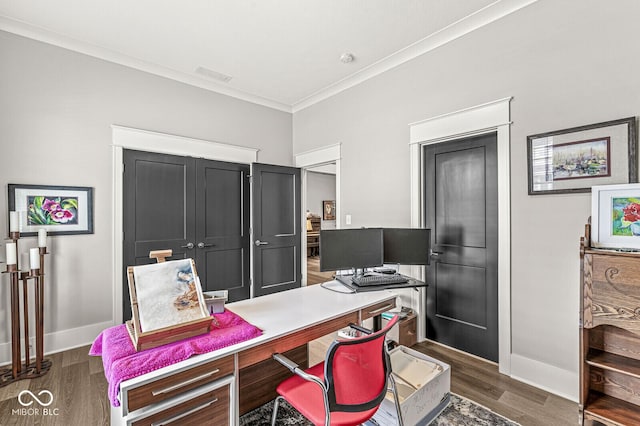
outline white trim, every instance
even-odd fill
[[[278,101],[261,97],[206,79],[149,62],[79,40],[39,27],[23,22],[0,16],[0,30],[6,31],[15,34],[76,52],[158,76],[231,97],[285,112],[292,113],[291,106]]]
[[[49,354],[56,353],[83,346],[93,343],[96,337],[105,329],[114,325],[110,320],[109,322],[98,323],[51,333],[44,334],[44,342],[45,354]],[[9,342],[0,344],[0,365],[11,363],[11,344]],[[35,348],[35,337],[30,338],[32,348]],[[21,339],[21,346],[25,341]],[[35,353],[35,349],[31,353]]]
[[[314,166],[330,163],[340,159],[341,151],[341,144],[339,143],[299,153],[294,155],[295,166],[298,167],[310,168]]]
[[[195,157],[249,164],[257,160],[258,149],[239,146],[217,142],[174,135],[120,126],[112,124],[113,145],[125,148],[152,152]]]
[[[519,10],[536,2],[538,0],[512,0],[508,1],[496,1],[483,8],[412,44],[362,69],[351,75],[328,86],[292,104],[292,112],[295,113],[363,82],[448,43]]]
[[[423,178],[422,147],[429,144],[445,142],[474,134],[497,132],[498,196],[498,296],[499,346],[499,371],[504,374],[510,374],[511,368],[511,243],[510,212],[510,102],[512,98],[508,97],[451,113],[442,115],[410,124],[411,206],[411,222],[414,227],[422,227],[422,182]],[[424,323],[418,329],[420,339],[425,339]],[[419,313],[425,312],[424,302],[422,299]],[[420,324],[425,322],[422,314]]]
[[[258,151],[257,149],[161,133],[115,125],[112,125],[112,163],[113,183],[112,196],[113,238],[112,242],[113,264],[113,325],[119,324],[122,317],[122,294],[123,284],[122,279],[124,266],[122,262],[123,227],[122,208],[123,186],[123,149],[130,149],[183,156],[188,156],[215,160],[249,164],[257,161]]]
[[[511,377],[520,381],[570,400],[574,402],[578,402],[579,376],[577,372],[567,370],[545,363],[516,354],[512,354],[511,359]],[[535,378],[535,382],[524,377]]]
[[[336,228],[339,229],[341,221],[341,193],[340,189],[341,185],[341,143],[331,145],[315,149],[294,155],[294,161],[295,167],[300,167],[302,170],[302,186],[301,190],[302,194],[302,223],[306,223],[306,213],[304,207],[307,203],[307,171],[308,169],[329,163],[335,163],[336,204]],[[302,226],[302,233],[301,252],[306,259],[306,245],[307,237],[306,226]],[[302,261],[302,284],[306,286],[307,280],[307,261]]]

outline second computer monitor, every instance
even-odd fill
[[[430,229],[414,228],[383,228],[384,250],[384,263],[390,264],[419,265],[428,265],[430,262]]]

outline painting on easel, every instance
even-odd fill
[[[134,281],[140,328],[143,333],[159,330],[165,328],[209,317],[200,284],[192,259],[181,259],[154,264],[137,266],[132,268]]]

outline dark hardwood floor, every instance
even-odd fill
[[[89,346],[79,348],[47,356],[52,362],[51,370],[45,375],[37,379],[22,380],[0,388],[0,425],[50,425],[71,426],[108,425],[110,420],[110,407],[107,397],[107,382],[105,378],[101,358],[88,356]],[[18,400],[18,396],[22,390],[28,390],[38,397],[45,404],[49,402],[48,394],[38,394],[45,390],[49,391],[53,398],[50,405],[43,407],[35,401],[31,395],[25,394],[22,399],[24,404],[32,403],[27,407],[23,407]]]
[[[87,346],[48,356],[54,362],[51,371],[42,378],[20,381],[0,389],[0,425],[50,425],[63,426],[108,425],[110,420],[110,407],[107,398],[107,382],[104,376],[101,358],[88,356],[89,347]],[[578,421],[578,411],[577,404],[549,393],[499,374],[496,365],[430,342],[417,343],[412,348],[445,362],[451,366],[451,390],[525,426],[565,426],[576,425]],[[29,390],[36,395],[43,390],[49,390],[53,396],[53,402],[47,408],[49,414],[43,416],[43,409],[36,403],[31,405],[40,409],[39,415],[20,414],[15,411],[23,408],[18,401],[18,394],[23,390]],[[310,346],[310,362],[314,359],[314,355],[322,357],[332,336],[314,341]],[[24,402],[32,401],[29,395],[25,395]]]
[[[498,368],[496,364],[482,360],[428,341],[415,344],[412,348],[451,365],[451,391],[465,397],[525,426],[574,426],[578,424],[578,404],[563,398],[510,378],[498,372]]]

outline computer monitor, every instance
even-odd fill
[[[362,269],[370,267],[374,267],[383,265],[383,233],[382,228],[361,228],[357,229],[320,230],[320,271],[330,271],[352,269]]]
[[[430,229],[418,228],[383,228],[383,241],[384,263],[392,263],[408,265],[430,265]]]

